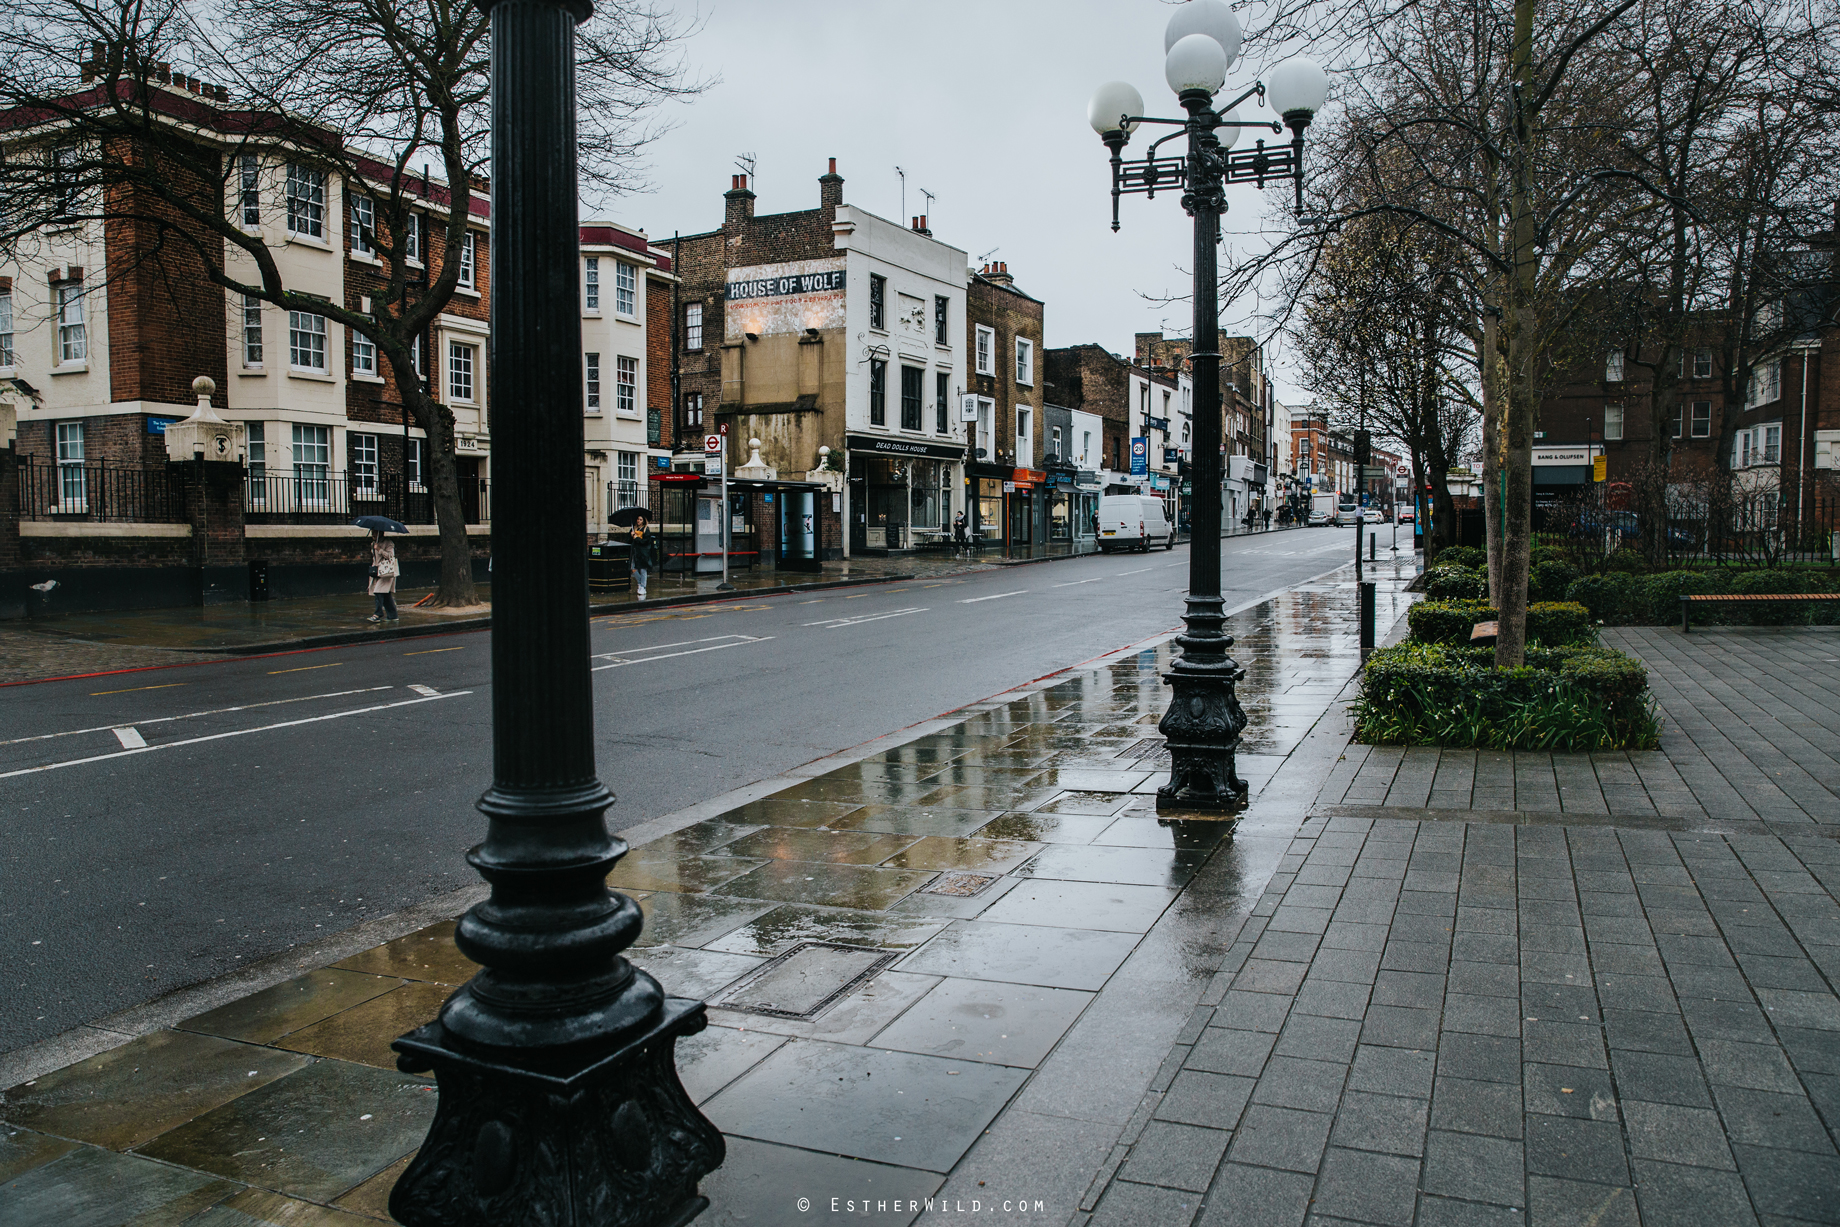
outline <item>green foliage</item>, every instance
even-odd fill
[[[1487,553],[1485,549],[1475,547],[1456,546],[1443,549],[1437,556],[1438,565],[1487,570]]]
[[[1529,601],[1534,602],[1553,602],[1566,600],[1569,586],[1583,575],[1581,569],[1562,558],[1554,557],[1537,561],[1532,565],[1529,589]],[[1546,550],[1535,550],[1536,554],[1551,553]]]
[[[1638,574],[1647,569],[1647,562],[1639,550],[1623,545],[1610,553],[1604,560],[1603,567],[1608,572],[1628,574]]]
[[[1426,593],[1433,600],[1453,601],[1474,600],[1484,600],[1487,596],[1487,578],[1484,572],[1463,567],[1439,565],[1427,573]]]
[[[1566,600],[1584,605],[1594,620],[1612,626],[1629,624],[1635,617],[1637,595],[1641,586],[1636,577],[1623,573],[1608,573],[1600,575],[1584,575],[1573,581],[1565,591]]]
[[[1476,623],[1496,618],[1496,610],[1485,602],[1466,600],[1448,601],[1430,600],[1416,603],[1407,610],[1407,617],[1411,640],[1421,644],[1435,644],[1465,646],[1469,643],[1471,632]]]
[[[1482,601],[1423,601],[1415,604],[1406,612],[1411,639],[1417,643],[1467,647],[1475,623],[1498,620],[1498,610]],[[1527,626],[1529,642],[1551,646],[1591,644],[1595,637],[1589,610],[1583,605],[1570,602],[1550,602],[1529,605]]]
[[[1583,604],[1566,601],[1546,601],[1529,605],[1527,622],[1528,638],[1530,642],[1552,647],[1589,645],[1595,643],[1595,633],[1589,611]]]
[[[1600,647],[1529,648],[1524,668],[1496,671],[1491,649],[1409,642],[1373,653],[1363,671],[1361,693],[1354,706],[1357,740],[1367,743],[1574,751],[1654,748],[1660,728],[1647,692],[1645,669],[1634,658]]]
[[[1636,591],[1632,601],[1631,623],[1642,625],[1660,625],[1677,624],[1680,619],[1679,596],[1688,594],[1723,593],[1731,591],[1732,577],[1726,572],[1678,570],[1647,575],[1636,580]],[[1726,607],[1694,611],[1695,622],[1722,622]]]

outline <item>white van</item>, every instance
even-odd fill
[[[1162,500],[1151,496],[1135,495],[1109,495],[1100,497],[1098,512],[1099,531],[1098,542],[1101,553],[1128,548],[1147,551],[1155,544],[1161,544],[1167,549],[1173,549],[1175,533],[1167,518]]]

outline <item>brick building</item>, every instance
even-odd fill
[[[741,488],[732,493],[727,516],[760,561],[795,566],[857,552],[907,548],[945,532],[962,501],[966,434],[956,409],[964,390],[965,253],[933,238],[920,217],[904,228],[845,201],[834,158],[820,181],[817,208],[760,216],[745,174],[732,177],[720,229],[675,238],[678,403],[672,481],[685,523],[706,524],[715,483],[701,479],[704,458],[689,442],[727,429],[725,458]],[[759,466],[750,465],[752,439],[760,439]]]
[[[69,568],[197,571],[208,553],[219,576],[248,564],[250,579],[215,596],[285,595],[343,587],[362,536],[349,519],[376,512],[406,520],[414,530],[402,546],[406,583],[428,582],[436,553],[425,432],[406,415],[393,368],[370,340],[327,317],[232,295],[211,282],[208,261],[182,243],[159,243],[145,223],[116,219],[157,205],[120,198],[73,209],[73,220],[26,237],[0,265],[0,394],[15,420],[14,459],[19,563],[54,577]],[[446,250],[450,186],[354,157],[349,181],[290,144],[246,142],[220,89],[175,77],[149,88],[156,105],[185,118],[203,148],[222,150],[224,180],[203,187],[245,231],[260,234],[287,287],[368,314],[384,311],[393,277],[376,241],[386,198],[399,193],[411,202],[401,249],[404,303],[415,303],[452,259],[460,264],[457,291],[413,349],[427,390],[453,413],[461,502],[481,567],[489,548],[491,415],[488,368],[492,266],[489,185],[477,179],[466,186],[466,245]],[[659,285],[670,308],[670,260],[639,232],[606,222],[583,226],[583,387],[588,533],[601,534],[609,511],[648,493],[642,476],[669,444],[657,411],[669,403],[669,345],[653,363],[647,324],[671,325],[647,294]],[[192,381],[201,375],[214,381],[213,408],[235,427],[242,496],[211,521],[216,535],[234,518],[243,538],[237,551],[188,537],[189,478],[169,468],[166,428],[193,412]],[[200,589],[195,576],[119,575],[112,587],[98,574],[63,586],[71,601],[180,603]],[[232,278],[257,280],[253,258],[218,235],[192,235]]]
[[[1223,454],[1223,518],[1233,524],[1248,514],[1258,514],[1274,503],[1270,472],[1277,462],[1270,429],[1275,413],[1275,393],[1264,366],[1261,346],[1250,337],[1221,338],[1220,380]],[[1159,372],[1178,372],[1184,377],[1192,377],[1192,342],[1187,337],[1166,337],[1160,331],[1135,334],[1137,362]]]
[[[965,346],[970,365],[966,380],[967,414],[975,412],[968,486],[971,529],[1012,556],[1028,557],[1047,553],[1053,540],[1069,543],[1074,512],[1069,488],[1056,493],[1050,488],[1049,456],[1060,469],[1059,457],[1046,415],[1044,352],[1044,303],[1020,290],[1005,263],[994,263],[970,274],[966,292]]]
[[[1180,475],[1193,443],[1192,388],[1188,375],[1172,366],[1139,365],[1094,343],[1049,350],[1049,396],[1055,403],[1099,416],[1105,426],[1099,478],[1105,493],[1148,493],[1164,498],[1171,523],[1184,522]],[[1133,472],[1133,445],[1143,448],[1142,472]]]

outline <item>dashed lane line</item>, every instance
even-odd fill
[[[0,779],[10,778],[125,757],[210,742],[262,732],[305,725],[469,695],[473,691],[456,691],[430,698],[423,697],[267,725],[206,735],[172,742],[160,743],[82,758],[51,763],[0,773]]]
[[[369,693],[394,688],[386,685],[246,704],[217,709],[212,709],[172,716],[141,719],[134,722],[137,727],[197,718],[205,716],[238,712],[265,707]],[[0,746],[61,737],[111,731],[120,726],[111,724],[0,741]]]
[[[1000,599],[1011,596],[1024,594],[1031,590],[1017,590],[1001,593],[961,600],[957,603],[976,603],[989,600]]]

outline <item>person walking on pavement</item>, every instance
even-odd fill
[[[1271,527],[1273,513],[1268,506],[1262,513],[1265,531],[1269,531]]]
[[[967,530],[967,515],[962,509],[954,518],[952,528],[954,545],[957,550],[967,550],[969,545]]]
[[[369,575],[368,592],[374,597],[374,612],[367,620],[371,622],[398,621],[398,613],[394,598],[399,568],[393,545],[380,530],[373,530],[371,536],[371,560]]]
[[[635,519],[631,533],[629,552],[637,599],[645,600],[649,573],[656,566],[656,535],[650,531],[647,519],[642,515]]]

